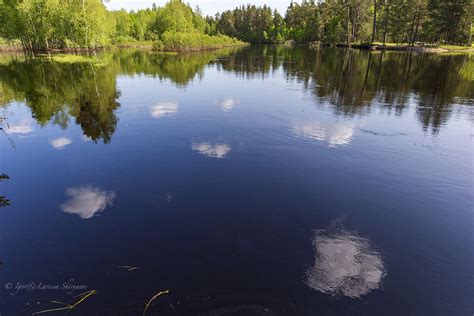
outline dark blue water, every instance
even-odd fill
[[[220,51],[180,56],[134,51],[107,52],[77,63],[39,59],[27,62],[20,56],[0,56],[0,106],[2,122],[0,174],[5,174],[0,184],[0,315],[27,315],[77,302],[83,292],[97,290],[70,312],[79,315],[142,315],[146,302],[159,291],[171,291],[155,300],[146,315],[468,315],[474,314],[473,145],[474,59],[472,55],[445,55],[257,46],[235,51]]]

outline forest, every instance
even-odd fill
[[[300,3],[291,2],[284,16],[267,6],[259,7],[252,5],[244,6],[227,11],[207,19],[213,32],[221,33],[251,42],[282,42],[287,40],[299,43],[317,42],[325,44],[338,44],[371,43],[376,42],[414,45],[414,43],[471,45],[473,29],[472,22],[473,18],[472,14],[474,6],[471,0],[328,0],[322,1],[304,0]]]
[[[442,44],[470,46],[472,42],[473,26],[473,4],[471,0],[308,0],[290,3],[284,15],[268,6],[246,5],[211,16],[204,16],[198,6],[194,9],[180,0],[170,0],[164,7],[158,7],[154,4],[151,8],[134,11],[108,11],[101,0],[0,0],[0,42],[15,43],[30,51],[43,51],[55,48],[95,48],[119,45],[150,44],[159,50],[172,51],[186,51],[240,45],[244,42],[253,43],[280,43],[284,42],[344,45],[369,43],[423,45],[438,45]]]
[[[244,43],[227,36],[219,34],[210,35],[208,31],[209,26],[205,19],[199,12],[195,12],[187,5],[178,0],[171,0],[163,7],[158,8],[155,4],[149,9],[129,12],[123,11],[108,11],[101,0],[0,0],[0,38],[9,43],[19,43],[25,50],[35,52],[53,49],[74,48],[100,48],[127,43],[142,43],[153,44],[157,49],[167,51],[181,51],[205,49],[239,45]]]

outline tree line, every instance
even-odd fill
[[[317,42],[328,44],[350,44],[354,43],[387,42],[415,44],[417,42],[467,45],[472,43],[473,25],[472,27],[474,6],[472,0],[318,0],[304,0],[300,3],[291,2],[283,18],[279,12],[265,5],[260,7],[253,5],[242,6],[207,18],[213,32],[218,32],[247,41],[261,43],[291,41],[300,43]]]
[[[128,12],[124,10],[118,11],[108,11],[101,0],[0,0],[0,37],[11,42],[18,42],[28,51],[44,51],[54,48],[94,48],[126,43],[151,42],[163,50],[178,50],[189,47],[192,49],[201,47],[206,48],[235,45],[240,43],[224,35],[211,36],[210,26],[199,10],[194,10],[188,5],[179,0],[170,0],[164,7],[158,7],[154,4],[152,8]]]
[[[164,7],[158,7],[154,4],[151,8],[135,11],[108,11],[101,0],[0,0],[0,38],[20,43],[26,50],[39,51],[54,48],[94,48],[116,44],[149,41],[166,50],[189,46],[197,47],[226,45],[234,43],[224,35],[253,43],[278,43],[288,41],[300,43],[317,42],[327,44],[344,44],[378,42],[408,43],[412,45],[419,42],[426,43],[470,45],[472,41],[474,4],[469,0],[303,0],[299,3],[291,2],[284,15],[266,5],[262,6],[246,5],[205,18],[198,7],[194,9],[180,0],[170,0]]]

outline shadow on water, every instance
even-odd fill
[[[369,114],[374,103],[383,104],[385,109],[399,116],[411,104],[415,104],[417,116],[424,129],[436,134],[452,114],[454,103],[468,103],[474,96],[473,75],[474,61],[472,55],[454,55],[420,54],[409,52],[374,52],[333,48],[309,49],[303,47],[289,48],[282,46],[254,46],[238,50],[232,49],[185,55],[163,54],[133,50],[124,50],[104,53],[97,58],[101,61],[98,66],[87,62],[66,63],[37,59],[28,62],[20,58],[2,57],[0,64],[0,106],[5,106],[14,101],[23,102],[30,108],[33,116],[41,125],[51,122],[67,129],[71,117],[80,126],[85,135],[95,141],[110,142],[118,121],[114,112],[120,107],[118,100],[120,93],[116,84],[116,76],[143,74],[170,81],[179,86],[185,86],[195,79],[203,77],[207,65],[247,78],[267,76],[276,71],[283,71],[287,80],[299,82],[314,95],[316,103],[331,107],[336,115],[351,116]]]

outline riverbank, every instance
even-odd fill
[[[393,43],[386,43],[385,45],[381,43],[376,43],[374,44],[353,44],[349,46],[348,44],[339,44],[335,46],[339,47],[343,47],[345,48],[349,47],[358,49],[373,50],[401,51],[425,52],[432,53],[474,53],[474,45],[468,46],[444,45],[416,45],[414,46],[406,44],[401,45]]]
[[[23,51],[23,49],[20,42],[18,41],[8,42],[1,38],[0,39],[0,52],[19,52]]]
[[[120,41],[113,43],[113,47],[120,48],[135,48],[140,49],[149,50],[153,49],[154,43],[153,41],[147,41],[127,40],[122,40],[124,41]]]
[[[155,42],[147,41],[125,42],[117,43],[110,46],[91,49],[85,48],[55,48],[40,53],[81,53],[93,51],[128,48],[134,48],[146,50],[153,50],[165,52],[174,52],[179,53],[204,51],[229,47],[237,47],[251,45],[250,43],[243,42],[229,37],[230,40],[220,41],[213,41],[203,44],[203,41],[188,39],[183,40],[183,37],[168,37],[165,42]],[[371,50],[402,51],[410,51],[424,53],[461,53],[474,54],[474,44],[470,47],[466,46],[446,45],[438,45],[440,46],[430,45],[425,46],[419,45],[412,46],[410,45],[399,45],[392,43],[381,44],[377,43],[375,44],[354,44],[350,45],[344,44],[337,44],[336,47],[345,48],[349,47],[354,49]],[[9,44],[2,42],[0,45],[0,52],[8,53],[9,52],[24,52],[22,46],[17,43]],[[310,47],[317,47],[317,44],[310,43]]]
[[[167,31],[162,34],[160,39],[154,43],[154,48],[156,51],[173,52],[193,52],[217,49],[230,47],[245,46],[249,44],[228,36],[222,35],[215,35],[213,36],[196,32],[188,33],[190,32],[173,32]]]
[[[249,43],[243,42],[230,38],[224,40],[220,39],[216,40],[211,40],[206,43],[201,45],[191,41],[183,41],[182,38],[171,39],[167,39],[166,42],[133,42],[119,43],[107,47],[89,48],[57,48],[36,52],[34,54],[63,53],[84,53],[97,51],[134,48],[142,50],[153,50],[161,52],[170,52],[179,53],[196,52],[214,50],[223,48],[238,47],[242,47],[250,45]],[[25,51],[21,45],[16,45],[0,44],[0,53],[21,53]]]

